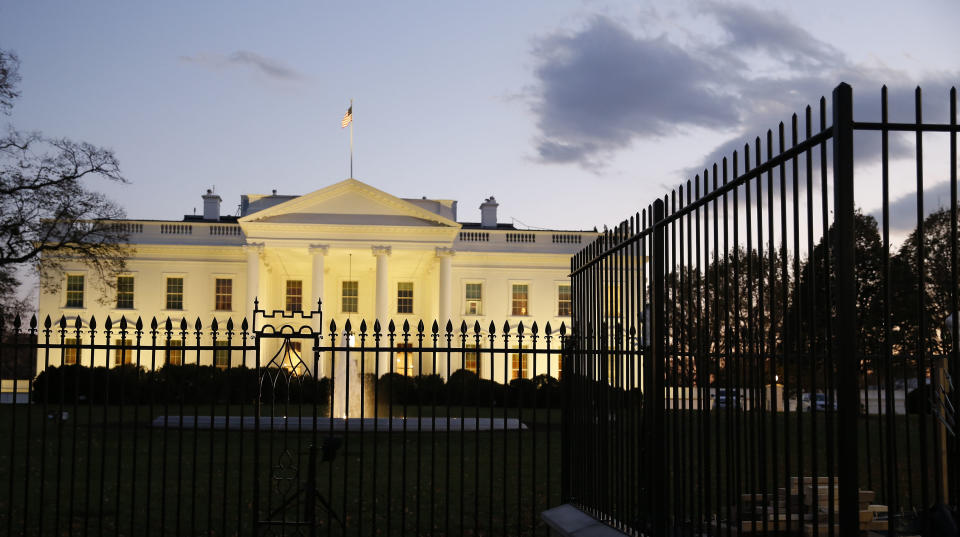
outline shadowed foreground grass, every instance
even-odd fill
[[[322,446],[329,433],[166,430],[149,426],[153,418],[165,413],[163,408],[96,405],[64,408],[71,414],[66,421],[56,420],[61,408],[52,404],[45,415],[41,405],[0,407],[0,430],[12,432],[0,438],[0,535],[271,535],[266,526],[256,526],[306,485],[311,443]],[[320,505],[317,511],[319,535],[486,535],[547,533],[538,513],[560,502],[560,412],[524,409],[522,418],[527,430],[472,433],[436,433],[396,432],[333,433],[343,442],[332,462],[316,461],[316,489],[348,529],[344,532],[330,513]],[[251,415],[254,408],[234,406],[183,408],[184,415]],[[304,519],[303,494],[271,518],[291,521]],[[274,535],[310,535],[307,527],[273,525]],[[450,416],[490,416],[490,408],[452,408]],[[277,409],[276,415],[297,415],[297,408]],[[517,409],[508,409],[505,417],[517,417]],[[503,409],[495,409],[493,417],[504,417]],[[312,415],[312,408],[302,408],[303,416]],[[416,416],[416,409],[407,408],[407,415]],[[436,411],[447,415],[447,406]],[[177,406],[169,414],[181,414]],[[420,411],[429,416],[431,407]]]

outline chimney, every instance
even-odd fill
[[[498,204],[492,195],[483,202],[480,207],[481,213],[481,228],[497,228],[497,210]]]
[[[208,189],[205,195],[202,196],[204,204],[203,219],[215,221],[219,220],[220,216],[220,205],[222,200],[220,196],[214,193],[212,189]]]

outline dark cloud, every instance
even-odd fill
[[[790,142],[790,120],[793,113],[799,113],[799,136],[802,141],[805,128],[804,108],[812,103],[813,132],[819,131],[819,96],[827,96],[826,125],[831,125],[830,94],[839,81],[849,82],[855,89],[855,120],[878,121],[880,116],[879,93],[881,84],[890,85],[890,120],[913,121],[913,90],[918,82],[933,99],[925,98],[924,119],[945,121],[947,106],[946,92],[959,73],[938,73],[917,81],[898,71],[856,65],[835,48],[823,42],[778,13],[740,5],[700,4],[702,14],[717,25],[717,42],[676,45],[666,37],[637,35],[610,18],[596,17],[576,32],[551,35],[539,41],[535,49],[537,86],[532,108],[540,131],[535,143],[542,162],[575,163],[594,169],[598,160],[630,145],[632,141],[670,135],[692,126],[731,130],[738,133],[708,152],[702,164],[717,163],[760,135],[765,145],[766,129],[776,129],[779,122],[785,122],[787,146]],[[879,143],[857,143],[858,158],[875,158],[880,152]],[[907,154],[911,150],[903,137],[891,137],[891,158]]]
[[[583,31],[569,35],[554,35],[542,41],[535,53],[539,61],[537,72],[541,93],[534,107],[542,136],[538,143],[538,152],[543,160],[554,162],[586,162],[599,153],[626,147],[636,136],[647,137],[673,134],[680,127],[693,125],[718,127],[740,121],[732,98],[713,84],[714,67],[661,37],[648,39],[635,37],[620,25],[604,17],[596,17]]]
[[[302,74],[278,60],[265,57],[254,52],[243,50],[238,50],[228,55],[214,54],[200,54],[193,56],[181,56],[180,60],[185,62],[192,63],[211,68],[219,69],[227,67],[242,67],[251,68],[255,71],[270,78],[285,80],[298,80],[303,78]]]
[[[890,201],[888,209],[890,230],[892,235],[905,235],[913,231],[917,226],[917,197],[915,192],[911,192]],[[950,189],[950,180],[935,183],[929,182],[925,185],[923,193],[923,214],[925,218],[934,212],[942,208],[949,208],[951,196]],[[882,209],[877,209],[871,213],[878,223],[882,222]]]

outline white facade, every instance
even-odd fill
[[[59,293],[41,293],[39,304],[41,318],[66,316],[70,326],[78,315],[85,325],[92,315],[102,324],[108,316],[115,322],[124,316],[131,325],[140,317],[147,327],[154,316],[162,326],[169,316],[177,329],[184,318],[189,326],[188,345],[195,344],[193,325],[199,317],[206,333],[214,317],[222,330],[231,318],[238,332],[242,319],[251,317],[255,297],[263,310],[297,310],[297,297],[304,312],[316,308],[319,298],[323,304],[323,333],[327,332],[332,318],[340,331],[349,317],[355,331],[363,318],[371,329],[376,318],[385,326],[392,319],[399,328],[406,319],[413,328],[422,319],[428,330],[436,318],[442,328],[450,318],[457,334],[462,320],[471,328],[478,321],[484,332],[492,320],[499,331],[504,322],[545,325],[549,321],[555,329],[571,320],[560,297],[566,290],[571,256],[596,236],[596,232],[516,230],[509,225],[483,225],[456,222],[456,201],[398,198],[351,178],[303,196],[244,195],[240,217],[218,217],[219,196],[206,192],[204,217],[187,217],[182,221],[125,221],[133,251],[118,296],[103,297],[90,272],[81,265],[67,266]],[[162,365],[163,356],[139,361],[146,367]],[[107,355],[95,352],[95,365],[109,365]],[[484,211],[497,208],[492,197],[484,202]],[[50,363],[57,366],[61,357],[51,357]],[[241,361],[235,352],[231,364]]]

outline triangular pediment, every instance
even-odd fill
[[[411,226],[458,227],[456,222],[422,208],[354,179],[348,179],[332,185],[248,215],[240,219],[240,223],[271,223],[317,225]]]

